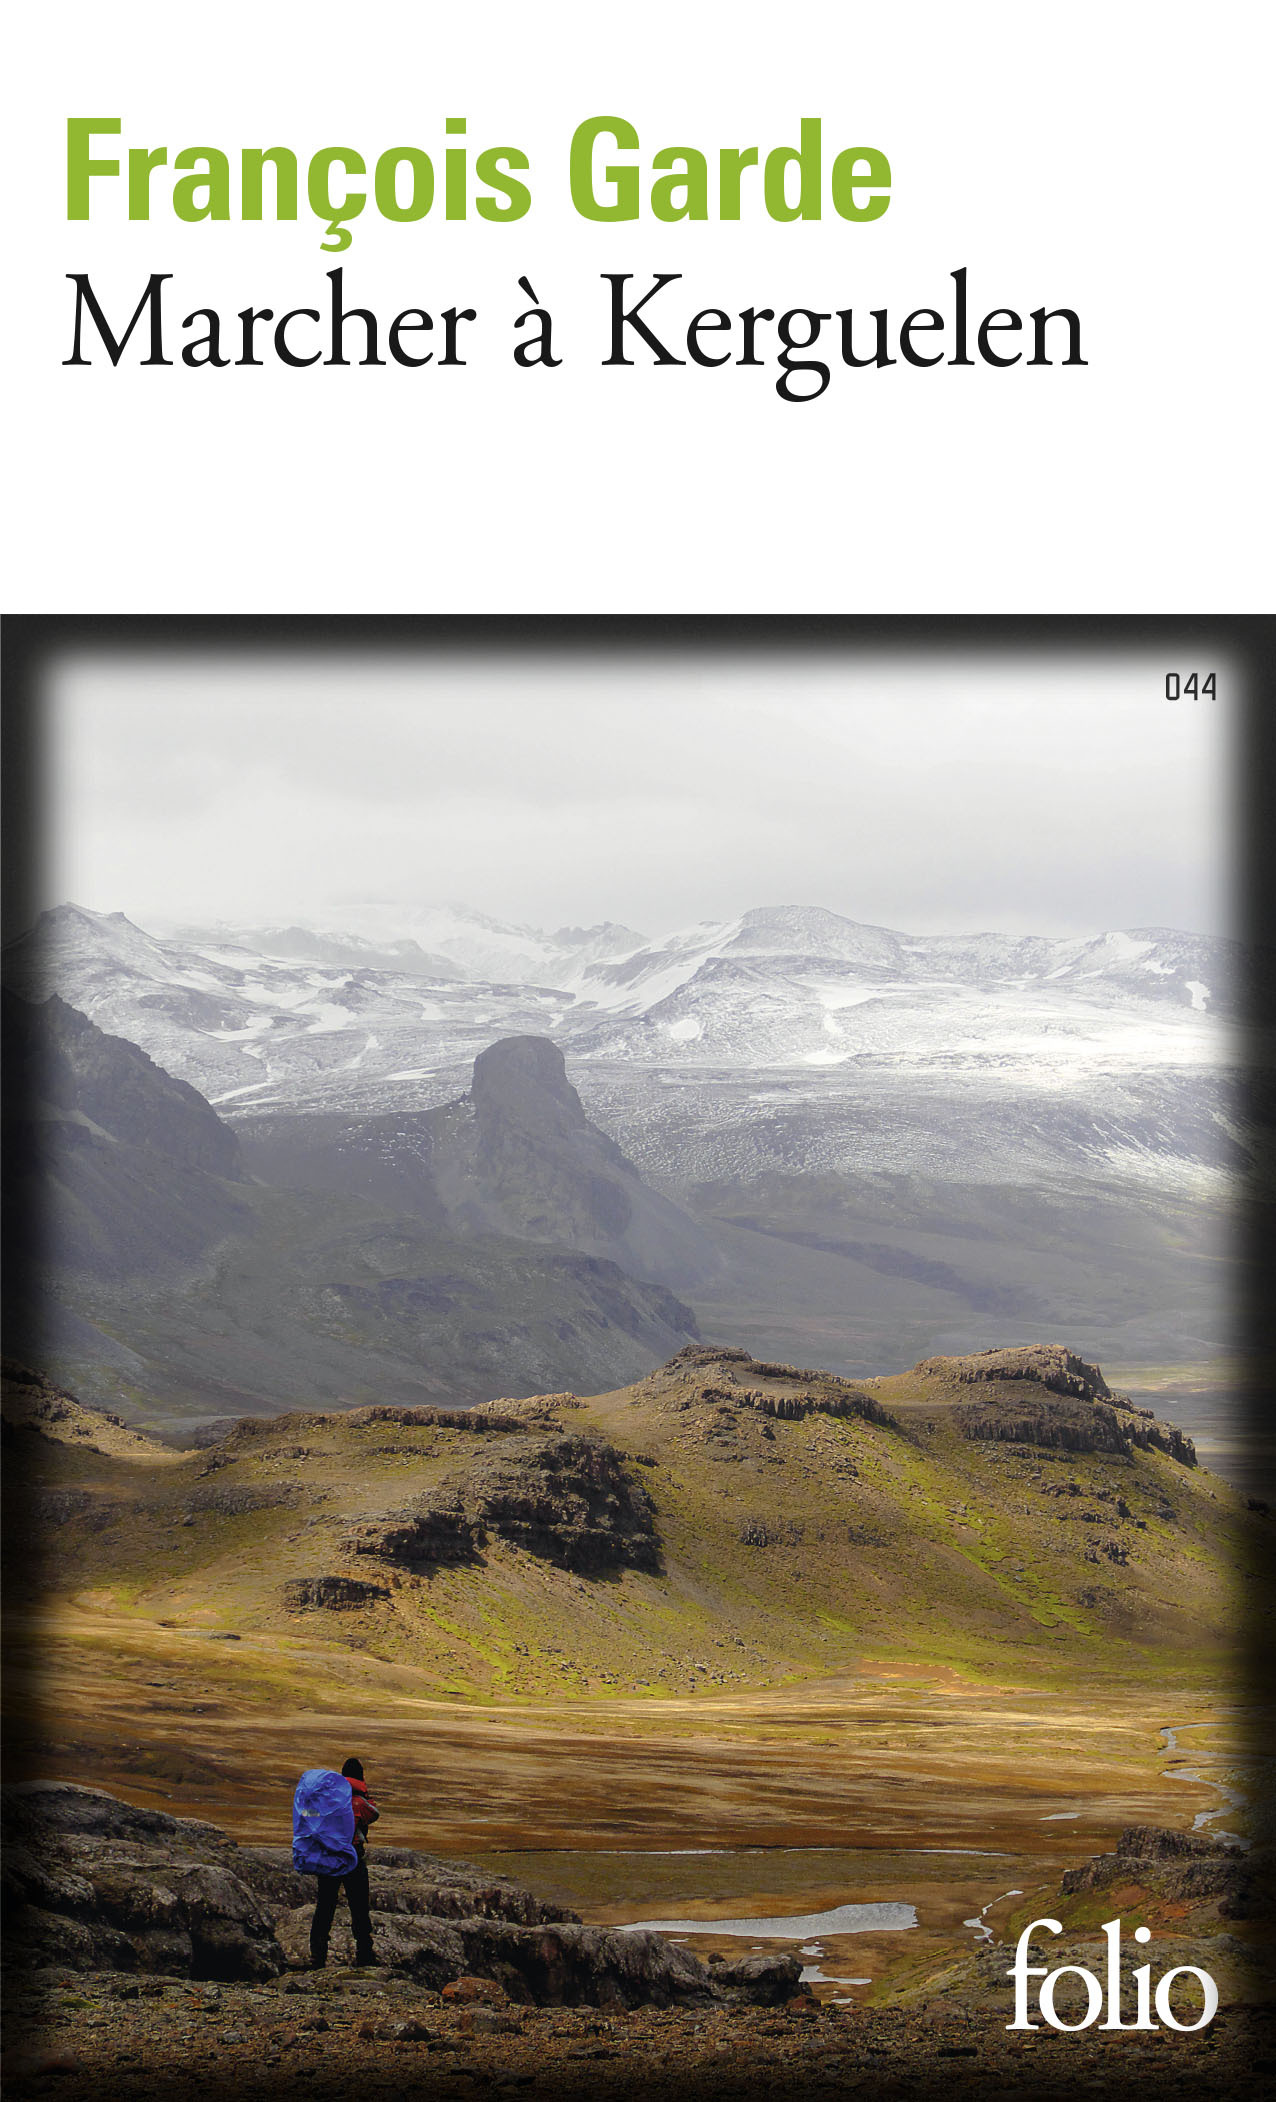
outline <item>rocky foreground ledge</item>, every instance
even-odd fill
[[[909,2004],[876,2008],[823,2005],[802,1990],[795,1956],[706,1964],[656,1935],[590,1928],[510,1881],[406,1849],[377,1849],[370,1876],[380,1969],[353,1968],[341,1908],[327,1970],[302,1970],[315,1884],[292,1873],[287,1849],[241,1847],[214,1826],[135,1808],[99,1791],[53,1782],[5,1790],[7,2102],[188,2102],[192,2091],[249,2102],[304,2096],[315,2102],[524,2095],[537,2102],[748,2102],[755,2096],[945,2097],[945,2102],[1075,2102],[1078,2091],[1161,2102],[1270,2093],[1276,2050],[1271,2011],[1227,2004],[1203,2035],[1008,2035],[1003,1948],[983,1950]],[[1188,1841],[1163,1870],[1200,1880],[1203,1848]],[[1122,1850],[1091,1865],[1099,1885],[1133,1872]],[[1058,1950],[1058,1961],[1096,1960],[1085,1944]]]

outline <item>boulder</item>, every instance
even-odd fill
[[[275,1936],[271,1909],[246,1879],[235,1843],[215,1827],[128,1805],[102,1793],[66,1783],[32,1784],[4,1790],[6,1845],[4,1867],[9,1960],[20,1965],[159,1972],[203,1979],[265,1979],[283,1970],[285,1958]]]
[[[791,1954],[777,1955],[754,1954],[715,1966],[713,1975],[715,1986],[756,2005],[785,2005],[799,1990],[802,1966],[800,1958]]]

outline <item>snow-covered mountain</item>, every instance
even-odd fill
[[[69,905],[49,913],[5,954],[8,981],[30,998],[56,992],[107,1030],[126,1037],[232,1114],[307,1108],[375,1112],[445,1098],[476,1051],[503,1035],[551,1035],[579,1067],[753,1072],[832,1070],[850,1085],[870,1066],[904,1072],[1021,1071],[1032,1086],[1091,1070],[1206,1069],[1226,1062],[1241,954],[1235,943],[1153,928],[1071,941],[997,936],[913,937],[856,923],[817,908],[773,908],[686,929],[650,945],[624,928],[563,929],[547,937],[448,909],[415,915],[413,933],[337,934],[294,928],[245,934],[209,928],[159,939],[118,913],[102,915]],[[511,973],[503,979],[473,975],[497,954]]]
[[[452,908],[334,928],[192,929],[161,937],[116,914],[62,906],[5,951],[6,978],[29,998],[60,997],[203,1093],[253,1146],[311,1160],[332,1144],[372,1147],[391,1181],[417,1172],[416,1119],[466,1093],[475,1057],[499,1040],[533,1036],[558,1045],[587,1115],[658,1190],[733,1239],[721,1295],[696,1306],[703,1326],[753,1339],[764,1352],[814,1361],[813,1333],[848,1367],[894,1362],[894,1352],[979,1347],[990,1312],[1040,1340],[1066,1325],[1109,1356],[1193,1359],[1230,1344],[1219,1226],[1249,1154],[1234,1076],[1252,1049],[1230,1024],[1254,961],[1235,943],[1154,927],[1079,938],[909,936],[813,908],[765,908],[647,941],[624,928],[518,929]]]
[[[363,935],[311,929],[296,925],[251,927],[220,923],[208,926],[180,926],[171,930],[173,939],[197,950],[247,949],[268,958],[312,962],[336,969],[346,968],[380,970],[427,980],[465,980],[467,972],[447,956],[428,953],[413,938],[388,939],[382,943]]]
[[[1123,984],[1112,974],[956,975],[875,971],[827,957],[760,957],[736,954],[711,955],[666,993],[658,983],[633,1005],[589,1023],[581,999],[573,1011],[574,1055],[592,1060],[740,1068],[841,1066],[856,1059],[886,1059],[902,1066],[929,1066],[939,1061],[1092,1062],[1097,1056],[1134,1064],[1210,1064],[1224,1053],[1226,1030],[1209,1011],[1207,981],[1199,980],[1198,1004]]]
[[[582,999],[621,1018],[658,1015],[664,1003],[732,982],[764,982],[794,989],[796,1004],[805,1004],[801,987],[828,985],[827,1012],[914,988],[933,1000],[945,986],[1020,997],[1046,990],[1057,1006],[1076,997],[1089,1004],[1144,1003],[1224,1014],[1233,1008],[1240,951],[1235,943],[1155,928],[1063,940],[994,934],[916,937],[853,922],[819,908],[770,908],[748,912],[735,921],[697,926],[619,959],[594,965],[581,990]]]
[[[161,941],[119,914],[101,915],[70,904],[48,913],[5,953],[5,980],[31,1000],[58,992],[104,1030],[139,1044],[166,1070],[193,1083],[216,1107],[235,1110],[349,1104],[374,1110],[391,1104],[377,1088],[405,1091],[415,1103],[421,1082],[464,1063],[497,1037],[556,1031],[572,996],[518,983],[477,985],[452,975],[435,979],[355,965],[327,967],[293,954],[265,954],[224,938],[185,935]]]
[[[455,905],[408,909],[375,902],[349,908],[351,924],[339,916],[324,930],[227,925],[175,928],[173,937],[201,949],[235,947],[272,957],[478,983],[525,984],[574,992],[579,1008],[622,1017],[646,1014],[709,970],[721,984],[729,967],[750,964],[774,977],[799,981],[826,965],[837,982],[862,986],[864,997],[910,985],[931,989],[946,984],[1015,990],[1055,982],[1091,997],[1127,996],[1200,1011],[1227,1012],[1234,998],[1238,945],[1158,927],[1061,940],[982,933],[969,936],[913,936],[853,921],[819,907],[754,908],[733,920],[693,925],[652,941],[615,922],[551,933],[503,922]]]
[[[296,927],[273,929],[230,924],[173,930],[201,943],[242,945],[269,955],[309,957],[316,961],[357,964],[439,978],[558,987],[574,985],[593,964],[643,948],[646,938],[632,929],[609,922],[585,928],[563,928],[550,935],[528,925],[508,923],[455,903],[407,908],[382,899],[348,901],[326,913],[323,933]]]

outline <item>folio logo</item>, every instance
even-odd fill
[[[1132,1971],[1136,1989],[1136,2019],[1126,2022],[1120,2017],[1120,1973],[1121,1921],[1113,1919],[1101,1927],[1108,1944],[1107,1965],[1106,2019],[1099,2025],[1102,2030],[1155,2031],[1159,2026],[1150,2013],[1153,1999],[1158,2017],[1168,2028],[1182,2032],[1201,2030],[1212,2020],[1220,2000],[1213,1977],[1196,1966],[1179,1966],[1165,1973],[1152,1989],[1150,1963]],[[1029,1978],[1040,1978],[1039,2008],[1047,2024],[1058,2031],[1082,2031],[1094,2024],[1104,2007],[1105,1990],[1093,1973],[1081,1966],[1066,1965],[1053,1969],[1028,1963],[1030,1939],[1039,1928],[1057,1936],[1063,1931],[1060,1921],[1041,1917],[1024,1929],[1017,1944],[1014,1965],[1006,1974],[1015,1981],[1015,2017],[1008,2030],[1035,2030],[1040,2026],[1028,2017]],[[1065,2023],[1056,2012],[1054,2002],[1058,1980],[1071,1974],[1084,1982],[1088,2006],[1083,2020]],[[1200,1982],[1205,2006],[1196,2021],[1179,2021],[1171,2004],[1170,1988],[1177,1977],[1190,1975]],[[1143,1945],[1152,1939],[1149,1928],[1135,1928],[1134,1940]]]

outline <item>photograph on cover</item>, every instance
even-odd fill
[[[636,625],[440,629],[59,631],[31,676],[41,824],[4,946],[11,1263],[3,1412],[11,1494],[7,1635],[12,2093],[173,2093],[204,2076],[243,2094],[748,2095],[758,2091],[1049,2095],[1080,2082],[1149,2095],[1255,2091],[1257,1813],[1245,1652],[1276,1467],[1245,1421],[1247,1251],[1236,1222],[1254,1148],[1241,1094],[1253,952],[1241,935],[1232,845],[1243,666],[1148,638],[1110,647],[1049,627],[995,647],[837,625],[802,647],[758,622],[686,648]]]

